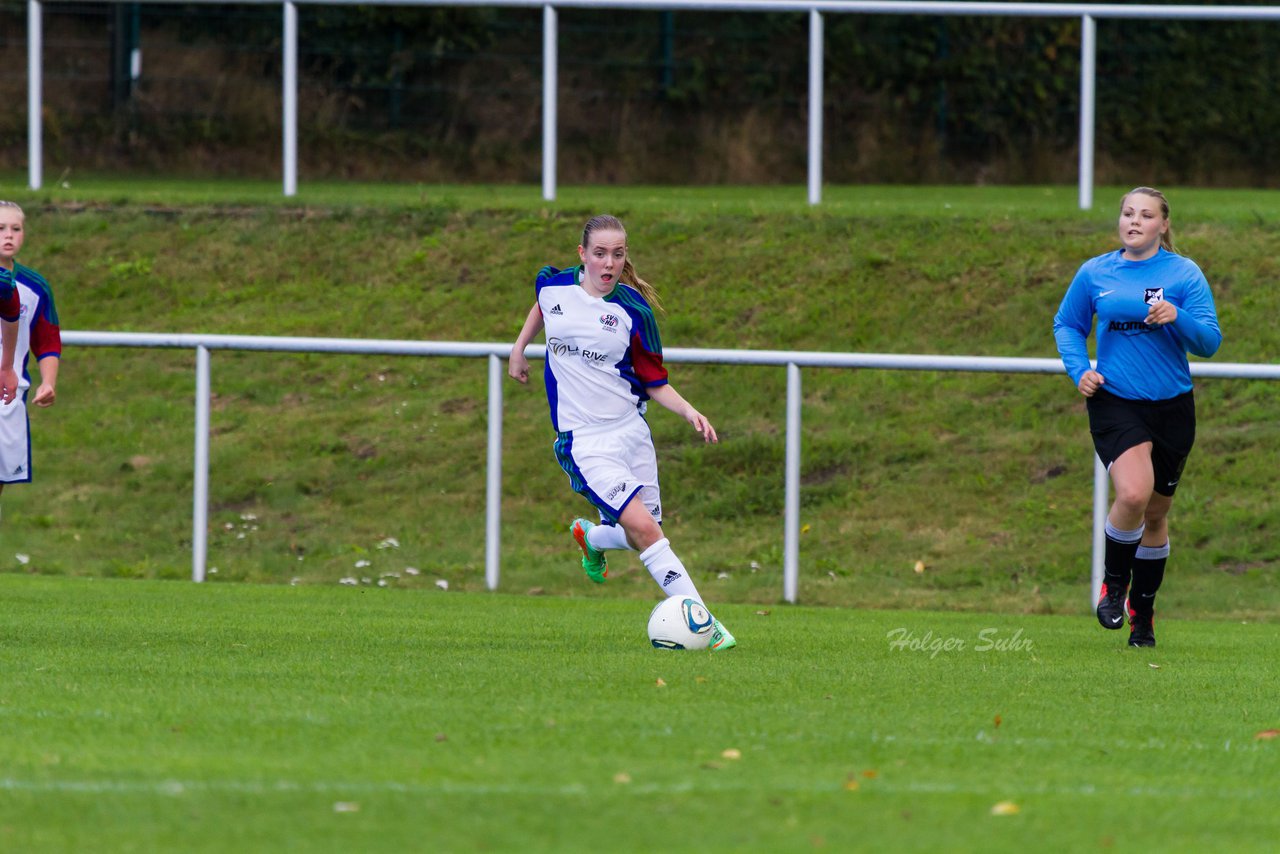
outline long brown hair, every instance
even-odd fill
[[[1136,194],[1146,195],[1155,198],[1159,201],[1163,219],[1168,223],[1169,217],[1169,204],[1162,191],[1149,187],[1136,187],[1123,196],[1120,203],[1122,211],[1129,196]],[[1161,246],[1170,252],[1176,253],[1173,240],[1172,226],[1168,225],[1160,239]]]
[[[664,311],[656,289],[649,283],[639,276],[631,260],[629,248],[619,280],[636,288],[641,293],[653,309],[660,311]],[[591,236],[595,231],[618,231],[626,237],[626,229],[617,217],[605,213],[593,217],[587,221],[583,229],[582,242],[584,249],[589,248]]]

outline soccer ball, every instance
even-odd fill
[[[703,604],[694,598],[683,596],[672,596],[658,603],[651,612],[648,623],[648,635],[654,648],[663,649],[689,649],[698,650],[708,648],[713,630],[713,617]]]

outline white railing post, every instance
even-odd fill
[[[557,29],[557,13],[555,7],[549,4],[544,6],[543,19],[543,159],[543,200],[553,201],[556,197],[557,136],[556,132],[557,112],[557,68],[558,64]]]
[[[283,15],[283,78],[282,87],[283,109],[283,196],[294,197],[297,191],[297,101],[298,79],[297,62],[298,16],[296,3],[285,0]]]
[[[43,51],[42,28],[42,4],[37,0],[28,0],[28,109],[29,189],[40,190],[42,186],[42,55]]]
[[[192,580],[199,583],[205,580],[207,553],[210,402],[210,355],[207,347],[201,345],[196,347],[195,438],[193,485],[192,560]]]
[[[820,203],[823,168],[822,155],[823,133],[823,104],[824,100],[823,73],[824,47],[823,20],[821,13],[816,9],[811,9],[810,15],[809,97],[808,162],[808,201],[811,206]]]
[[[788,363],[787,368],[785,458],[784,543],[784,557],[783,568],[785,601],[793,603],[797,602],[799,562],[799,539],[800,533],[799,510],[801,438],[801,411],[802,401],[800,368],[794,363]]]
[[[488,440],[486,486],[486,540],[485,571],[486,585],[489,590],[496,590],[499,582],[500,569],[502,465],[503,361],[496,355],[490,353],[488,380]]]
[[[1100,458],[1094,454],[1093,518],[1092,527],[1091,580],[1089,607],[1091,611],[1094,608],[1101,594],[1101,586],[1103,582],[1105,549],[1105,529],[1109,507],[1109,475]]]
[[[1079,168],[1079,207],[1083,210],[1091,210],[1094,179],[1095,113],[1096,89],[1096,22],[1093,16],[1085,15],[1082,19],[1080,89]]]

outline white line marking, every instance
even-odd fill
[[[536,785],[439,782],[435,783],[402,783],[394,781],[319,781],[315,782],[226,780],[222,781],[29,780],[0,777],[0,791],[66,794],[166,796],[181,797],[190,794],[250,794],[399,795],[436,796],[459,795],[521,795],[578,797],[598,797],[598,784]],[[1064,796],[1158,798],[1206,798],[1231,801],[1272,799],[1273,791],[1256,788],[1126,786],[1101,783],[1072,786],[1029,786],[910,781],[894,782],[881,777],[864,783],[867,790],[895,794],[976,795],[995,797]],[[695,783],[628,784],[621,788],[636,794],[672,794],[754,792],[761,790],[758,781],[708,780],[704,778]],[[766,789],[773,792],[835,793],[844,789],[844,780],[776,785]]]

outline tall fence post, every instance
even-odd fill
[[[1083,210],[1091,210],[1094,178],[1095,116],[1096,82],[1096,22],[1093,16],[1085,15],[1082,19],[1081,55],[1079,154],[1079,207]]]
[[[43,50],[42,27],[42,4],[37,0],[28,0],[28,110],[29,188],[33,190],[41,189],[42,183],[42,56]]]
[[[297,153],[298,29],[298,16],[296,3],[285,0],[283,15],[283,78],[282,87],[283,109],[283,196],[294,197],[297,191]]]
[[[787,363],[787,374],[785,461],[784,544],[784,600],[790,603],[797,602],[799,565],[799,538],[800,534],[799,513],[801,436],[801,407],[802,401],[800,368],[794,363]]]
[[[488,441],[486,487],[486,542],[485,569],[486,585],[489,590],[497,590],[500,573],[502,454],[503,372],[503,362],[497,355],[489,354],[488,392]]]
[[[195,436],[193,487],[192,546],[192,581],[204,582],[207,554],[210,403],[210,355],[207,346],[198,345],[196,349]]]
[[[808,169],[808,200],[810,205],[816,205],[820,202],[823,169],[822,154],[824,89],[823,84],[824,35],[822,14],[816,9],[811,9],[810,14],[809,98],[809,125],[808,140],[809,146]]]
[[[556,198],[556,167],[557,155],[556,146],[558,49],[557,44],[557,13],[555,8],[549,4],[544,6],[543,21],[543,200],[552,201]]]

